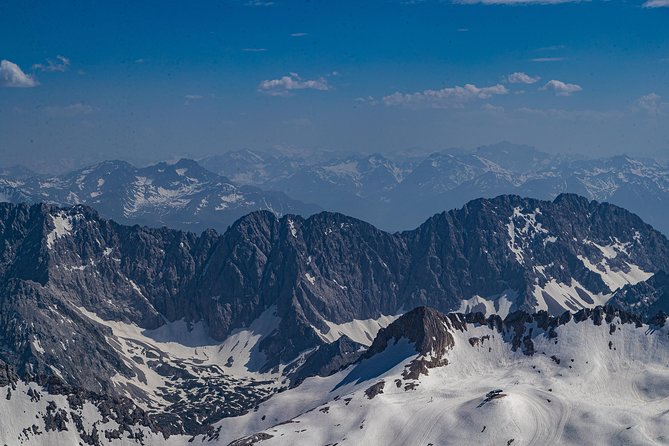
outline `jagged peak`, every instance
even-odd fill
[[[226,239],[230,237],[234,238],[239,237],[254,239],[259,234],[263,234],[263,237],[269,238],[278,224],[279,220],[275,213],[267,210],[259,210],[245,215],[237,220],[225,231],[223,235]]]
[[[122,160],[106,160],[101,162],[87,166],[83,168],[74,171],[68,174],[60,176],[62,178],[78,178],[82,175],[87,175],[104,171],[108,174],[115,173],[119,171],[129,172],[133,172],[138,169],[129,162]]]
[[[83,205],[77,205],[65,207],[47,203],[20,203],[0,202],[0,213],[4,215],[12,213],[21,213],[42,215],[43,217],[57,215],[57,214],[74,215],[82,215],[88,218],[100,219],[98,211],[89,206]]]
[[[178,174],[178,175],[193,176],[202,176],[214,178],[224,178],[206,169],[196,161],[188,158],[182,158],[173,163],[167,162],[160,162],[156,164],[148,165],[138,170],[141,172],[154,172],[156,171],[161,172],[165,171]]]
[[[444,314],[432,308],[422,306],[414,309],[403,315],[387,327],[380,330],[369,349],[366,356],[370,357],[384,350],[392,340],[396,341],[405,338],[415,345],[417,353],[424,355],[431,354],[439,358],[454,345],[453,330],[463,330],[465,324],[464,317],[460,314],[454,313]]]
[[[571,193],[560,193],[553,201],[554,204],[573,203],[585,207],[592,205],[600,204],[596,201],[587,199],[587,198],[577,194]]]
[[[617,319],[623,324],[634,324],[637,328],[643,325],[642,318],[638,315],[610,305],[582,309],[574,313],[567,311],[555,317],[542,310],[532,313],[520,310],[510,313],[504,319],[495,314],[486,317],[483,313],[444,313],[429,307],[418,307],[405,314],[380,331],[364,357],[371,357],[386,349],[390,343],[405,338],[415,345],[417,354],[440,357],[454,345],[453,332],[467,330],[468,325],[486,326],[499,332],[515,334],[520,339],[530,325],[535,325],[550,336],[557,327],[571,322],[580,323],[588,321],[595,325],[609,324]],[[656,326],[663,315],[653,318]]]
[[[337,224],[352,224],[356,226],[363,226],[376,228],[372,225],[364,221],[341,213],[328,211],[323,211],[310,216],[304,220],[305,224],[310,225]]]

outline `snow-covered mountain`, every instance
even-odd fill
[[[308,216],[322,209],[357,217],[387,231],[407,230],[415,227],[436,213],[460,207],[472,200],[510,194],[552,200],[562,193],[575,193],[592,200],[610,202],[636,213],[663,233],[669,234],[669,165],[660,161],[619,156],[610,158],[588,159],[546,154],[528,146],[500,143],[470,151],[452,150],[434,153],[421,157],[414,154],[383,155],[289,152],[232,151],[198,161],[181,160],[175,164],[163,163],[138,169],[124,162],[111,161],[56,177],[38,177],[19,167],[0,169],[0,200],[14,202],[46,202],[61,205],[85,204],[95,207],[106,217],[128,224],[162,225],[196,231],[212,227],[221,231],[237,219],[254,210],[270,210],[280,215],[292,213]]]
[[[314,376],[263,401],[245,415],[221,419],[205,434],[163,436],[161,427],[143,410],[110,403],[98,396],[73,394],[54,379],[45,386],[23,382],[6,367],[0,369],[0,388],[6,389],[8,399],[2,406],[0,440],[12,444],[112,444],[177,445],[198,444],[240,446],[245,445],[345,444],[393,445],[556,444],[663,444],[669,434],[666,405],[669,395],[669,326],[664,318],[644,325],[634,316],[606,306],[552,317],[542,311],[532,315],[518,311],[504,319],[497,316],[446,314],[422,307],[409,312],[381,331],[364,355],[326,376]],[[214,393],[210,400],[224,399]]]
[[[489,398],[499,412],[512,411],[514,420],[524,418],[527,412],[551,410],[534,405],[545,383],[561,390],[555,401],[574,408],[578,392],[593,392],[588,414],[608,405],[598,375],[638,392],[623,396],[629,405],[640,399],[648,405],[629,416],[641,426],[629,434],[631,441],[662,436],[662,414],[653,412],[668,395],[650,404],[652,388],[666,386],[667,339],[664,315],[651,314],[665,303],[663,271],[669,271],[669,241],[638,217],[618,207],[563,194],[551,202],[508,196],[473,201],[460,209],[435,215],[413,231],[389,234],[357,219],[326,212],[306,218],[260,211],[241,218],[222,234],[207,230],[200,235],[175,230],[126,226],[104,219],[88,207],[0,204],[0,386],[8,397],[0,424],[0,440],[10,444],[109,443],[186,444],[190,438],[215,444],[267,442],[342,442],[334,437],[346,429],[348,442],[371,441],[381,425],[369,418],[376,411],[384,424],[403,416],[400,409],[430,395],[452,401],[423,414],[430,419],[447,409],[469,419],[486,393],[499,387],[509,396]],[[514,427],[492,413],[491,432],[521,442],[565,431],[570,442],[578,436],[579,424],[538,422]],[[620,364],[647,370],[640,380],[622,373]],[[459,375],[468,370],[487,376],[478,386]],[[602,432],[628,420],[596,418]],[[445,431],[440,429],[417,437],[438,445]],[[460,423],[457,418],[444,418],[444,429]],[[644,308],[641,317],[619,309]],[[472,432],[473,425],[463,425],[460,439]],[[333,420],[312,418],[332,411]],[[379,401],[398,409],[381,409]],[[467,313],[446,316],[437,311]],[[586,375],[594,379],[575,386]]]
[[[173,164],[161,163],[139,169],[123,161],[108,161],[61,176],[51,177],[42,177],[19,175],[16,169],[0,171],[0,200],[18,203],[23,202],[38,203],[42,202],[64,206],[83,204],[95,207],[103,216],[128,224],[140,224],[152,226],[167,226],[196,231],[212,228],[222,231],[241,216],[256,210],[269,210],[278,214],[295,213],[308,216],[321,208],[291,198],[280,192],[265,191],[253,186],[238,186],[226,178],[208,171],[192,160],[183,159]]]
[[[453,150],[434,153],[421,158],[414,155],[386,157],[380,155],[316,156],[307,157],[265,152],[237,151],[202,160],[203,165],[226,176],[263,188],[283,191],[302,201],[316,203],[327,210],[341,212],[367,221],[385,230],[406,230],[416,226],[435,213],[463,206],[466,202],[481,197],[490,198],[503,194],[511,194],[551,200],[563,193],[575,193],[594,200],[611,202],[634,212],[663,232],[669,233],[669,165],[658,161],[620,156],[610,158],[588,159],[546,154],[528,146],[500,143],[482,147],[470,152]]]
[[[475,315],[443,314],[422,307],[405,315],[379,334],[361,361],[327,378],[312,378],[304,382],[305,390],[292,389],[260,405],[258,410],[236,420],[221,421],[222,433],[232,433],[217,444],[225,444],[245,429],[258,429],[231,444],[280,445],[306,444],[373,445],[555,445],[665,444],[669,435],[667,404],[669,397],[669,328],[668,324],[642,325],[626,314],[599,307],[595,310],[554,318],[542,313],[531,315],[517,313],[503,321],[495,317],[484,319]]]
[[[404,178],[413,166],[412,161],[395,162],[379,154],[361,155],[305,156],[301,153],[297,156],[244,150],[230,152],[217,156],[204,159],[200,162],[208,168],[243,184],[254,185],[265,189],[282,191],[290,196],[303,201],[316,203],[324,209],[341,212],[365,219],[373,214],[382,212],[384,205],[378,200],[379,196],[394,189]]]

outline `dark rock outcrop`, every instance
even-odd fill
[[[347,336],[342,336],[336,341],[332,343],[319,346],[316,351],[308,355],[304,363],[294,372],[289,375],[292,387],[299,385],[305,378],[313,376],[328,376],[340,370],[357,361],[365,353],[365,347],[351,340]]]
[[[658,271],[649,280],[633,285],[628,285],[617,291],[608,303],[625,310],[637,313],[648,319],[661,312],[665,314],[669,313],[669,275],[664,271]]]

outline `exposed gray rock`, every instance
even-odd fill
[[[291,214],[280,218],[268,211],[253,212],[234,223],[223,235],[209,230],[200,235],[174,230],[124,226],[102,218],[93,210],[83,206],[61,209],[53,206],[0,204],[0,356],[18,375],[45,385],[59,373],[65,384],[84,391],[119,397],[119,387],[112,384],[113,375],[141,378],[138,369],[121,357],[108,328],[88,317],[89,312],[104,320],[122,321],[150,330],[181,319],[189,326],[202,321],[207,335],[221,342],[234,330],[248,326],[270,307],[280,320],[278,328],[264,337],[258,347],[266,361],[258,370],[275,370],[279,363],[289,364],[303,352],[316,349],[303,363],[287,369],[296,383],[308,376],[329,374],[358,359],[360,347],[344,338],[328,346],[323,338],[331,323],[339,324],[397,314],[411,308],[429,306],[444,312],[458,310],[462,300],[477,296],[491,297],[512,289],[517,294],[507,318],[476,313],[463,316],[446,315],[424,308],[408,313],[378,335],[367,355],[382,350],[391,338],[408,337],[421,352],[443,352],[450,347],[449,330],[461,329],[462,324],[477,322],[503,331],[515,348],[532,355],[534,333],[526,332],[525,325],[532,319],[550,337],[554,324],[573,319],[608,323],[612,309],[582,309],[572,303],[552,303],[546,312],[538,311],[534,290],[553,280],[567,285],[578,280],[580,298],[612,292],[599,274],[585,266],[583,258],[596,265],[604,261],[611,270],[629,271],[632,264],[649,273],[669,269],[669,241],[636,216],[612,205],[595,203],[573,195],[561,195],[553,203],[505,195],[491,200],[476,200],[457,210],[437,214],[414,231],[390,234],[361,221],[338,214],[322,213],[306,219]],[[243,414],[271,395],[272,389],[226,376],[224,371],[166,361],[157,352],[147,352],[145,364],[170,382],[159,395],[173,405],[155,418],[166,432],[203,433],[220,417]],[[407,379],[443,363],[437,358],[414,363]],[[210,395],[235,396],[234,403],[218,405],[206,402]],[[596,246],[624,245],[611,257]],[[6,369],[0,382],[12,383],[13,375]],[[126,393],[140,394],[137,389],[125,388]]]
[[[652,318],[659,313],[665,314],[669,313],[669,274],[663,271],[659,271],[648,280],[634,285],[628,285],[617,291],[611,299],[610,304],[618,307],[641,315],[648,319]]]

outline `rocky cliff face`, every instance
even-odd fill
[[[459,311],[506,317],[519,310],[556,316],[603,304],[623,285],[641,283],[658,271],[669,270],[669,241],[634,215],[612,205],[591,202],[573,195],[564,195],[551,202],[509,196],[474,201],[458,210],[437,214],[415,230],[391,235],[357,219],[325,212],[306,219],[290,215],[279,218],[269,211],[255,212],[240,219],[222,235],[210,230],[198,235],[174,230],[124,226],[104,219],[88,207],[79,206],[63,209],[47,205],[0,204],[0,356],[20,374],[44,383],[51,375],[87,391],[133,396],[147,410],[171,411],[165,422],[174,431],[203,429],[211,419],[243,413],[285,384],[282,375],[302,379],[309,374],[327,374],[357,357],[361,344],[369,345],[390,317],[427,304],[441,311]],[[190,409],[206,401],[209,393],[244,395],[224,406],[204,404],[213,418],[209,418]],[[425,350],[441,351],[449,345],[431,345],[431,336],[411,338]],[[234,370],[261,374],[262,386],[240,378]],[[438,331],[442,318],[426,310],[424,316]],[[620,301],[634,309],[636,297],[627,291]],[[457,326],[463,321],[447,319],[442,322]],[[385,329],[375,343],[391,335]],[[185,406],[174,402],[188,400]]]
[[[467,339],[471,347],[482,347],[491,336],[497,335],[510,346],[510,350],[529,356],[536,354],[535,345],[537,339],[557,339],[560,326],[572,323],[587,323],[597,326],[608,325],[610,336],[618,329],[616,325],[630,325],[639,329],[643,324],[642,319],[639,315],[608,305],[587,309],[582,309],[575,313],[566,311],[560,315],[553,316],[542,310],[535,313],[517,311],[502,318],[498,315],[485,316],[481,313],[443,313],[428,307],[419,307],[407,313],[380,331],[373,343],[361,358],[362,361],[370,359],[403,340],[408,341],[419,358],[407,365],[408,372],[404,375],[416,380],[420,374],[428,374],[430,368],[447,365],[447,352],[455,346],[455,337],[462,337],[474,327],[484,327],[489,330],[484,337],[471,337]],[[664,321],[656,325],[663,327]]]
[[[627,311],[634,312],[647,318],[649,318],[661,312],[665,315],[669,314],[669,275],[663,271],[660,271],[646,281],[633,285],[627,285],[616,292],[609,302],[610,304]]]

